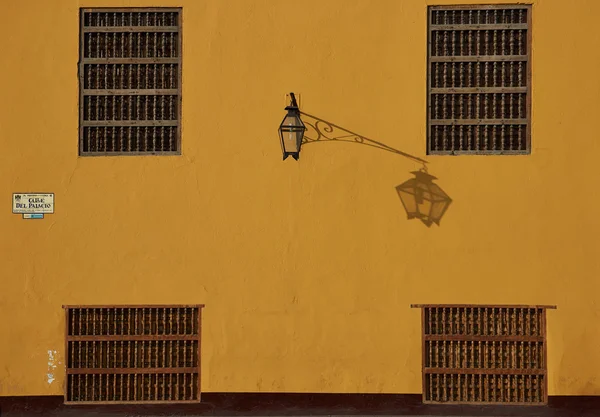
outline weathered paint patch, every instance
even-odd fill
[[[56,367],[57,367],[56,362],[57,351],[55,350],[48,350],[48,366],[47,381],[49,385],[53,383],[55,381],[54,374]]]

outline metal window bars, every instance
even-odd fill
[[[124,9],[104,8],[100,9],[81,9],[80,20],[80,46],[79,79],[80,90],[79,153],[83,156],[130,155],[178,155],[181,151],[181,70],[182,49],[181,28],[181,8]]]
[[[200,383],[201,315],[203,305],[117,306],[64,306],[66,314],[66,372],[64,402],[68,404],[162,403],[196,403],[200,401],[201,388]]]
[[[412,305],[416,308],[422,308],[423,378],[423,402],[429,404],[449,403],[460,404],[496,404],[541,405],[547,404],[546,310],[556,306],[447,305]]]
[[[458,6],[430,6],[428,16],[428,133],[427,148],[428,154],[530,154],[531,143],[531,5],[512,5]]]

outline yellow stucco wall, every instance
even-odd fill
[[[281,159],[276,129],[284,114],[285,92],[301,93],[303,110],[411,154],[425,158],[426,5],[451,3],[420,0],[227,0],[133,1],[1,0],[0,51],[0,395],[61,395],[64,367],[63,304],[204,303],[202,388],[206,391],[417,393],[421,391],[420,313],[410,303],[514,303],[559,305],[548,313],[549,395],[600,394],[599,260],[600,200],[597,161],[600,149],[596,120],[600,109],[600,32],[596,29],[600,8],[598,0],[536,0],[533,7],[533,96],[532,155],[506,157],[427,157],[431,171],[454,200],[440,227],[427,228],[416,220],[408,221],[395,190],[419,165],[398,155],[364,146],[339,143],[310,144],[303,148],[300,162]],[[183,6],[183,155],[179,157],[122,157],[78,158],[78,8],[98,6]],[[11,192],[55,192],[57,212],[40,221],[27,221],[11,213]],[[52,384],[48,378],[48,351],[56,350],[59,362]]]

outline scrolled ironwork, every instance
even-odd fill
[[[397,154],[419,163],[426,167],[427,161],[397,149],[391,147],[381,142],[368,138],[328,121],[310,114],[300,111],[303,117],[303,121],[307,129],[304,136],[302,144],[306,145],[311,143],[335,141],[340,142],[355,143],[376,148]]]

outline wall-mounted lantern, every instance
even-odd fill
[[[279,128],[279,132],[284,160],[289,156],[291,156],[296,160],[298,160],[303,138],[306,128],[301,119],[299,110],[294,93],[290,93],[291,100],[291,104],[284,109],[288,112],[283,120]]]
[[[407,213],[408,219],[419,218],[428,228],[433,223],[439,224],[442,217],[452,201],[450,197],[436,184],[432,182],[437,178],[430,175],[424,170],[412,172],[415,177],[396,187],[397,191]]]

